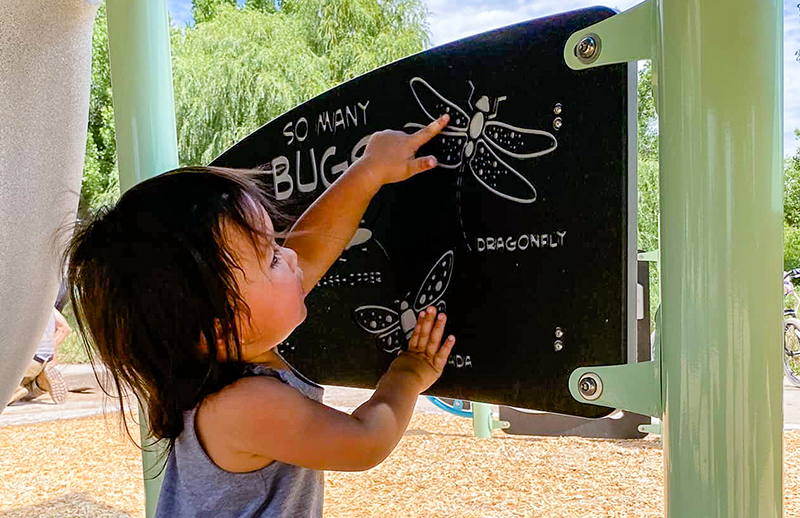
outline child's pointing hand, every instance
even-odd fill
[[[401,131],[387,130],[374,133],[369,140],[363,155],[358,161],[375,176],[381,184],[394,183],[405,180],[419,173],[436,167],[437,161],[435,157],[430,156],[414,158],[418,149],[443,130],[449,121],[449,115],[444,115],[425,127],[410,135]]]

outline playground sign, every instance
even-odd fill
[[[448,314],[448,331],[458,338],[444,374],[429,394],[590,417],[607,415],[608,409],[577,403],[567,390],[570,373],[579,366],[626,364],[632,306],[629,295],[632,252],[629,248],[629,153],[629,69],[626,63],[576,71],[564,64],[563,47],[571,33],[615,14],[608,8],[591,8],[519,24],[441,46],[358,77],[272,120],[214,160],[212,165],[263,169],[266,188],[297,216],[361,155],[371,133],[385,128],[414,132],[445,112],[450,114],[450,125],[419,153],[436,155],[439,167],[405,182],[381,188],[348,247],[307,298],[308,319],[278,350],[315,382],[372,388],[409,337],[418,313],[430,303]]]

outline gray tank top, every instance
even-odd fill
[[[219,468],[207,455],[197,439],[194,423],[197,408],[184,413],[184,430],[175,442],[175,446],[168,459],[155,518],[210,517],[218,518],[249,517],[279,518],[288,517],[321,517],[323,505],[323,472],[275,461],[262,469],[246,473],[232,473]],[[324,389],[306,378],[291,367],[287,370],[277,370],[261,365],[252,365],[249,374],[277,377],[313,400],[321,401]]]

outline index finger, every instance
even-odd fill
[[[444,114],[423,128],[412,134],[413,143],[417,149],[426,143],[443,130],[449,121],[449,114]]]

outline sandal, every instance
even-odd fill
[[[43,390],[48,393],[56,404],[61,404],[67,399],[68,389],[66,382],[58,369],[48,361],[44,369],[36,379],[36,384]]]

